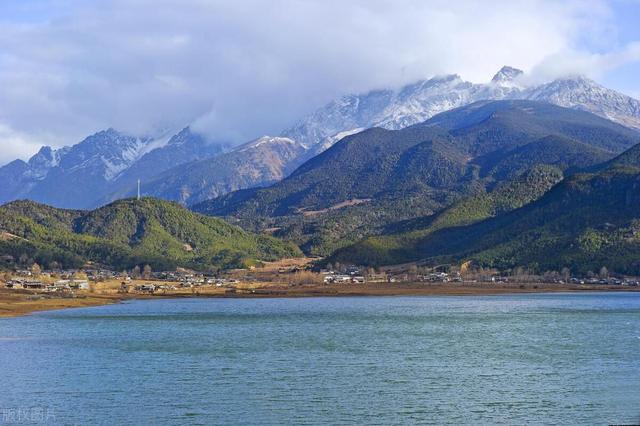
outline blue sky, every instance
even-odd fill
[[[634,42],[640,42],[640,0],[619,0],[608,3],[612,13],[612,23],[614,27],[615,37],[613,46],[609,46],[609,48],[622,48],[627,45]],[[636,59],[608,71],[599,79],[602,84],[633,96],[640,99],[640,59]],[[592,47],[588,45],[583,48],[588,49]]]
[[[146,134],[195,122],[199,129],[218,141],[240,143],[264,134],[276,134],[302,116],[338,95],[400,85],[435,75],[456,73],[473,82],[487,82],[503,64],[519,67],[540,80],[571,74],[584,74],[612,88],[640,99],[640,0],[494,0],[490,2],[464,0],[116,0],[0,0],[0,164],[17,157],[26,158],[44,144],[58,146],[74,144],[95,131],[110,127],[136,134]]]

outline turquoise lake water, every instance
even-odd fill
[[[481,297],[378,297],[278,299],[195,299],[132,301],[124,304],[35,314],[27,317],[0,320],[0,424],[39,422],[51,424],[417,424],[583,424],[640,423],[640,293],[592,293],[485,296]]]

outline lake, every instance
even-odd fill
[[[591,293],[587,294],[526,294],[473,297],[382,297],[270,299],[169,299],[39,313],[31,316],[0,320],[0,423],[85,424],[418,424],[520,424],[524,423],[583,424],[640,423],[640,293]]]

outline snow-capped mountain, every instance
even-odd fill
[[[55,150],[45,146],[27,162],[17,160],[0,168],[0,203],[19,198],[29,198],[61,207],[88,208],[131,194],[136,181],[141,178],[146,193],[180,201],[187,204],[234,190],[266,185],[286,176],[306,160],[322,152],[343,138],[371,127],[380,127],[395,130],[425,121],[437,114],[481,100],[522,99],[536,100],[588,111],[640,131],[640,101],[606,88],[584,77],[563,78],[537,85],[528,85],[526,77],[521,70],[506,66],[497,72],[490,82],[478,84],[465,81],[458,75],[442,76],[416,82],[397,89],[375,90],[364,94],[344,96],[329,103],[282,132],[279,137],[262,137],[227,151],[186,127],[176,134],[169,132],[153,137],[136,137],[110,129],[92,135],[76,145]]]
[[[222,195],[232,191],[274,183],[288,176],[304,159],[305,147],[290,138],[264,136],[229,151],[207,159],[187,163],[168,170],[155,178],[143,183],[142,189],[145,194],[186,204],[192,204]],[[128,191],[113,198],[134,195],[134,186],[129,186]]]
[[[49,170],[54,167],[58,166],[62,157],[69,151],[68,147],[55,150],[48,146],[45,146],[40,149],[38,153],[31,157],[28,163],[29,169],[27,175],[35,180],[39,180],[45,177]]]
[[[606,88],[587,78],[578,76],[579,77],[559,79],[548,83],[526,89],[521,92],[524,99],[543,101],[566,107],[585,110],[631,128],[640,129],[640,101],[618,92]]]
[[[222,145],[210,143],[204,136],[194,132],[187,127],[171,137],[161,146],[150,151],[144,155],[130,167],[119,175],[109,187],[104,199],[99,200],[100,204],[120,198],[131,188],[135,186],[138,179],[146,184],[160,174],[168,170],[183,164],[206,159],[220,153],[225,149]]]
[[[109,129],[97,133],[87,138],[80,143],[67,150],[66,154],[62,156],[56,166],[66,174],[80,172],[84,173],[89,172],[92,176],[99,177],[107,181],[113,180],[122,172],[128,168],[143,155],[147,147],[153,140],[149,138],[140,138],[127,135],[113,129]]]
[[[640,129],[640,101],[606,88],[593,81],[583,77],[559,79],[542,85],[524,86],[522,71],[505,65],[488,84],[475,84],[462,80],[457,74],[419,81],[396,90],[379,90],[360,95],[348,95],[329,103],[282,133],[309,148],[321,144],[325,150],[335,141],[337,134],[363,128],[378,127],[395,130],[425,121],[436,114],[480,100],[523,99],[543,101],[567,107],[589,111],[629,127]]]
[[[49,147],[44,147],[27,162],[16,160],[0,169],[0,176],[11,182],[0,189],[0,203],[19,198],[27,198],[60,207],[79,208],[93,207],[107,194],[135,179],[153,176],[177,165],[215,154],[221,150],[221,146],[208,143],[205,139],[193,133],[188,128],[175,135],[161,135],[157,137],[136,137],[111,129],[104,130],[88,137],[76,145],[55,150]]]
[[[523,71],[509,66],[504,66],[495,74],[491,81],[492,83],[509,87],[522,87],[517,84],[517,80],[524,74]]]

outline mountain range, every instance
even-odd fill
[[[424,121],[439,113],[482,100],[525,99],[540,101],[590,112],[632,128],[640,128],[640,102],[582,77],[563,78],[542,84],[530,84],[522,71],[504,66],[488,84],[476,84],[465,81],[456,75],[438,77],[409,84],[396,90],[386,89],[359,95],[349,95],[333,101],[304,118],[277,137],[264,136],[246,144],[230,149],[186,127],[176,134],[167,133],[157,137],[136,137],[111,129],[99,132],[72,146],[55,150],[45,146],[27,162],[16,160],[0,168],[0,179],[6,183],[0,190],[0,203],[22,198],[26,198],[64,208],[93,208],[136,193],[136,180],[141,179],[144,194],[191,205],[235,190],[269,185],[292,173],[296,168],[345,137],[372,127],[396,130]]]
[[[210,143],[201,136],[186,128],[176,134],[154,138],[148,137],[140,138],[124,134],[113,129],[102,131],[88,137],[76,145],[55,150],[49,147],[44,147],[27,162],[16,160],[0,168],[0,179],[7,183],[0,190],[0,203],[24,198],[64,208],[86,208],[103,204],[114,189],[134,185],[137,179],[148,179],[176,165],[189,162],[221,152],[223,148],[219,145]]]
[[[581,275],[605,267],[617,273],[640,274],[640,213],[640,135],[636,101],[579,77],[531,86],[520,70],[504,67],[488,84],[476,85],[452,76],[427,80],[395,91],[384,90],[334,101],[276,137],[265,136],[233,148],[222,147],[188,127],[156,137],[135,137],[110,129],[91,136],[74,146],[55,150],[45,147],[27,162],[15,161],[0,169],[5,185],[0,191],[6,199],[33,198],[55,206],[105,206],[94,209],[62,209],[31,201],[14,201],[0,207],[0,253],[22,267],[32,262],[69,267],[92,264],[118,269],[149,263],[155,269],[172,269],[179,266],[205,270],[235,267],[302,254],[324,256],[324,262],[378,266],[410,262],[432,265],[453,263],[507,269],[522,265],[538,272],[568,268]],[[158,198],[133,199],[140,178],[143,192]]]
[[[325,151],[306,162],[285,179],[269,187],[241,190],[195,205],[194,211],[224,217],[254,231],[272,230],[278,236],[294,241],[308,254],[324,255],[367,236],[389,232],[389,228],[398,222],[436,213],[465,198],[492,191],[497,187],[518,179],[535,167],[544,166],[553,168],[553,173],[566,176],[609,160],[640,142],[640,133],[591,113],[536,101],[520,100],[480,101],[439,114],[427,121],[398,130],[372,128],[344,138]]]

